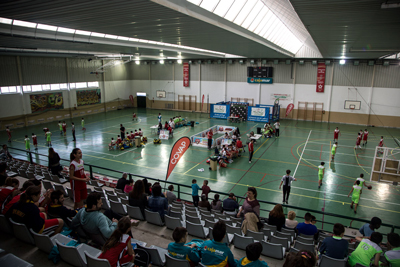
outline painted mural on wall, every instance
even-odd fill
[[[32,94],[30,95],[30,99],[31,109],[32,113],[42,112],[44,111],[53,110],[64,109],[63,96],[61,92],[60,93],[56,93],[36,94]]]
[[[77,105],[78,106],[83,106],[96,104],[100,104],[101,102],[101,93],[100,89],[95,89],[93,90],[82,90],[76,91]]]

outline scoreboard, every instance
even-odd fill
[[[272,78],[273,76],[273,67],[267,67],[263,66],[265,67],[248,67],[247,70],[247,77],[260,78]]]

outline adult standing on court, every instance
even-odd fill
[[[158,118],[158,122],[161,123],[162,119],[161,113],[159,113]]]
[[[207,134],[208,140],[208,149],[210,150],[212,145],[212,141],[213,133],[212,129],[210,129]]]
[[[73,195],[74,205],[74,209],[83,207],[83,200],[87,198],[87,188],[86,184],[90,179],[85,176],[84,163],[82,159],[82,151],[78,148],[74,148],[70,155],[70,159],[71,163],[70,164],[69,173],[71,188]]]
[[[288,200],[290,192],[291,186],[292,181],[296,181],[296,178],[290,176],[291,171],[289,170],[290,169],[286,170],[286,175],[283,176],[281,180],[281,182],[279,186],[279,189],[281,189],[283,183],[283,201],[281,202],[288,204]]]
[[[250,143],[248,144],[249,154],[249,163],[251,163],[252,158],[254,151],[254,139],[251,139]]]
[[[120,131],[121,139],[124,140],[125,140],[125,128],[121,123],[120,126]]]
[[[73,122],[70,124],[72,124],[71,131],[72,129],[73,141],[76,141],[75,132],[75,126]]]
[[[279,120],[277,120],[274,125],[275,127],[275,136],[279,138],[279,130],[280,124]]]
[[[339,133],[341,135],[340,131],[338,127],[336,127],[336,129],[334,131],[334,138],[333,142],[334,142],[338,141]]]

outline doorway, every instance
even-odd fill
[[[137,107],[140,108],[146,108],[146,103],[147,97],[145,96],[137,96]]]

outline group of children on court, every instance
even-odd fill
[[[131,147],[133,146],[133,142],[136,137],[138,137],[142,139],[143,135],[143,132],[140,127],[138,132],[137,128],[136,130],[135,128],[134,133],[132,130],[129,134],[129,130],[122,138],[121,135],[119,135],[117,136],[117,140],[114,140],[114,138],[111,138],[111,142],[109,145],[109,150],[123,149],[123,148],[127,147]]]
[[[43,129],[45,138],[46,140],[46,144],[48,147],[52,147],[51,138],[52,134],[49,129],[50,128],[44,127]],[[61,122],[60,120],[58,124],[60,131],[60,135],[62,135],[66,136],[66,131],[67,125],[65,121]],[[33,132],[31,137],[33,144],[35,148],[34,150],[38,150],[38,142],[37,137]],[[27,152],[30,151],[30,138],[26,134],[24,139],[25,143],[25,147]],[[74,137],[73,141],[76,141],[75,134],[75,127],[73,121],[72,124],[72,129],[73,137]],[[81,121],[82,131],[86,131],[84,118],[83,117]],[[9,142],[11,142],[11,132],[7,126],[6,129],[9,138]]]

